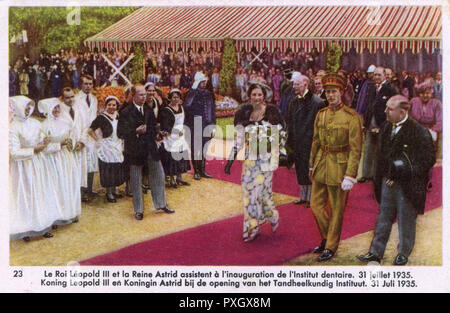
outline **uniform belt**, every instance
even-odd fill
[[[324,151],[325,152],[329,152],[333,153],[344,152],[349,151],[349,145],[333,146],[323,145],[325,146],[320,146],[320,149]]]

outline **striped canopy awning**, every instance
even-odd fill
[[[186,50],[190,47],[196,50],[200,47],[220,49],[225,38],[235,39],[237,51],[243,48],[250,50],[253,46],[260,50],[265,47],[272,52],[278,47],[283,51],[289,47],[295,51],[303,48],[308,51],[315,47],[321,52],[328,45],[334,42],[339,44],[346,53],[353,47],[360,53],[367,49],[373,54],[380,48],[387,54],[394,48],[401,53],[410,48],[414,54],[425,48],[430,54],[440,45],[442,27],[440,6],[383,6],[379,7],[363,6],[244,6],[240,7],[143,7],[96,35],[87,39],[84,43],[90,48],[115,48],[128,50],[135,42],[143,42],[146,48],[176,49],[180,47]]]

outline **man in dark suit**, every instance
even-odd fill
[[[362,177],[357,181],[362,182],[373,178],[374,161],[378,135],[381,126],[382,126],[386,119],[385,111],[387,100],[398,93],[395,87],[386,80],[384,67],[375,68],[373,77],[376,84],[375,98],[368,106],[366,111],[364,114],[364,129],[366,133],[366,138],[364,150],[363,164]]]
[[[308,77],[301,75],[293,80],[293,88],[296,96],[289,103],[287,119],[288,129],[288,136],[287,143],[292,152],[295,165],[296,174],[298,183],[301,187],[300,199],[294,202],[294,204],[305,204],[306,207],[310,208],[311,188],[312,184],[309,178],[309,159],[310,155],[314,129],[314,122],[318,111],[325,107],[323,100],[319,96],[312,93],[308,88],[310,81]]]
[[[408,92],[408,97],[409,99],[413,98],[414,94],[414,88],[415,84],[414,79],[410,76],[409,75],[408,71],[404,70],[402,73],[403,78],[402,87],[402,92],[404,95],[403,91],[405,91],[405,88]]]
[[[142,183],[142,169],[146,161],[149,167],[149,176],[154,207],[157,212],[173,213],[174,211],[166,207],[165,184],[165,178],[163,169],[161,163],[156,140],[161,139],[156,127],[156,120],[153,110],[144,105],[146,98],[146,91],[143,85],[138,84],[132,87],[133,102],[124,108],[120,114],[118,124],[118,137],[124,140],[124,148],[125,162],[130,166],[130,182],[133,195],[133,202],[136,220],[142,220],[144,207],[141,187]]]
[[[393,265],[405,265],[413,248],[415,239],[417,214],[423,214],[427,191],[428,173],[436,161],[432,139],[428,130],[407,115],[411,105],[407,98],[397,94],[388,101],[386,111],[387,121],[381,129],[377,152],[376,167],[374,182],[375,195],[377,200],[380,204],[379,213],[372,243],[368,253],[357,257],[364,262],[380,262],[383,257],[387,242],[396,216],[397,215],[399,235],[398,253]]]

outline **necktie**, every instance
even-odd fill
[[[90,106],[90,100],[89,93],[86,98],[86,101],[88,105],[89,108]]]
[[[73,121],[74,119],[74,111],[72,107],[71,107],[69,112],[72,119]]]
[[[142,115],[144,115],[142,107],[140,107],[139,110]]]

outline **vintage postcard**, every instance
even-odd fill
[[[66,4],[56,1],[2,1],[2,124],[1,254],[2,292],[277,293],[326,292],[450,292],[447,219],[445,182],[446,148],[447,83],[448,39],[445,34],[450,13],[447,1],[308,1],[234,1],[227,3],[200,1],[74,1]],[[180,308],[270,308],[270,297],[255,297],[240,301],[230,297],[211,303],[186,299],[173,304]]]

